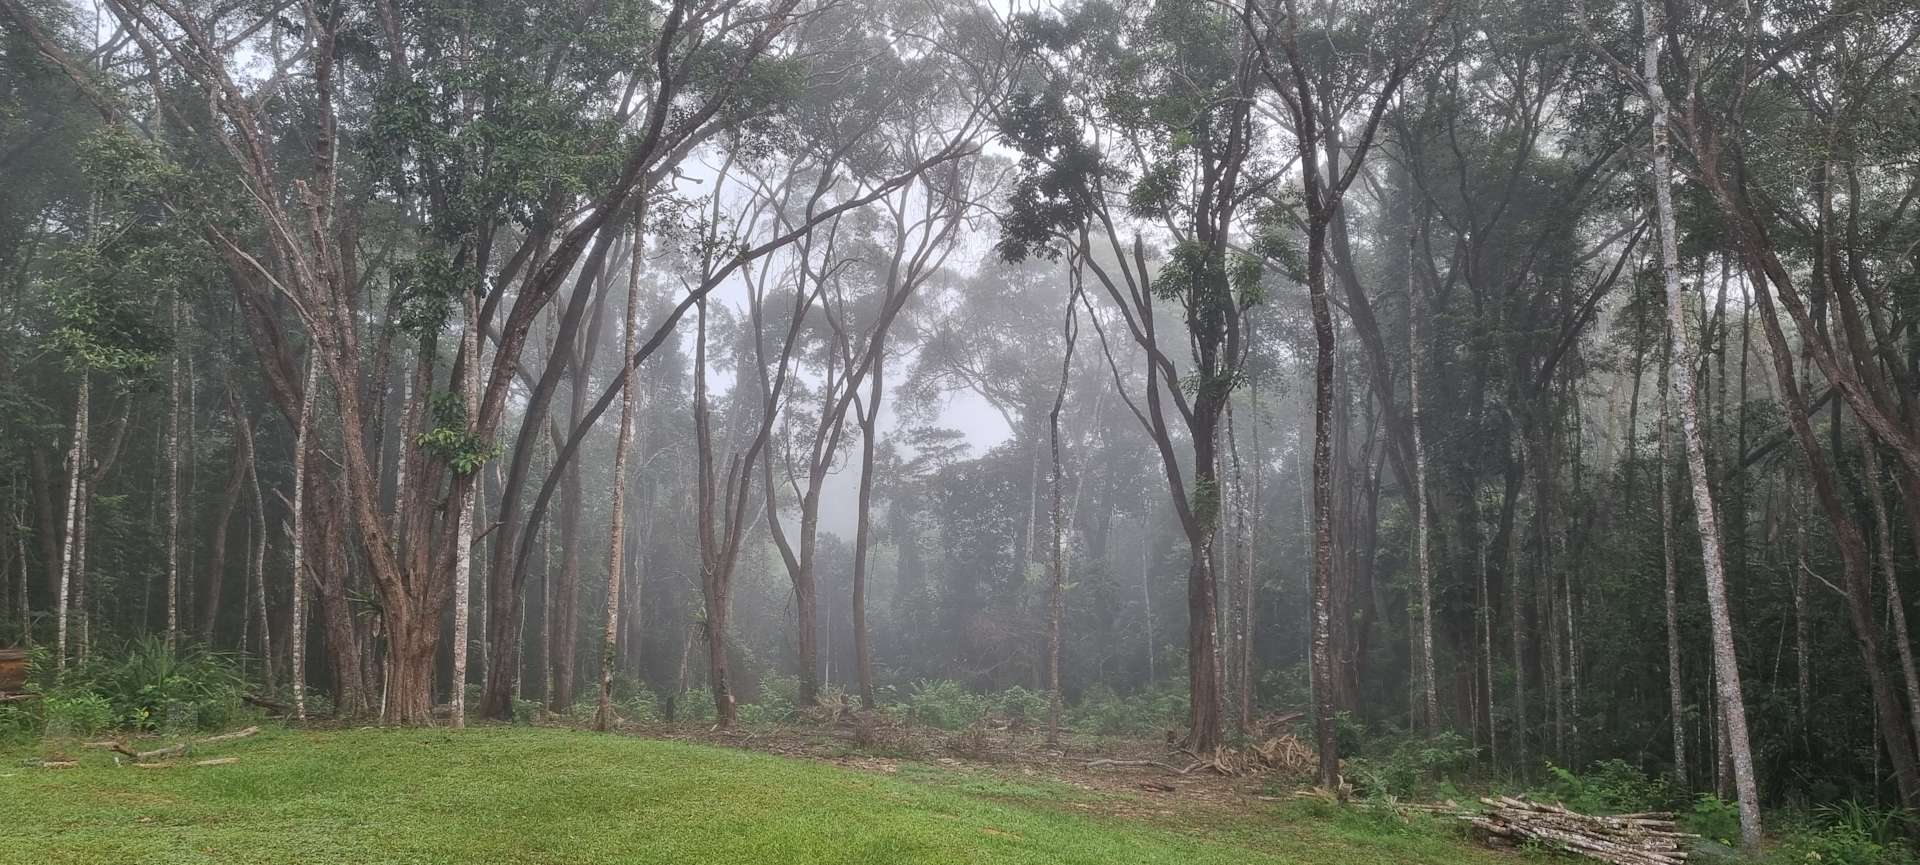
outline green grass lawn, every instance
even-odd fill
[[[26,768],[13,753],[0,770],[0,862],[15,863],[616,863],[876,863],[882,865],[981,863],[1176,863],[1182,865],[1273,863],[1483,863],[1515,861],[1436,834],[1349,812],[1284,804],[1262,814],[1180,812],[1146,821],[1096,815],[1068,804],[1076,788],[1042,782],[1030,786],[937,767],[911,766],[892,776],[718,748],[555,729],[485,727],[459,732],[436,730],[268,731],[257,737],[210,747],[191,759],[234,755],[236,764],[147,769],[113,765],[107,754],[86,750],[77,769]]]

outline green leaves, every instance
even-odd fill
[[[459,393],[444,391],[435,391],[430,399],[430,412],[436,425],[416,437],[416,444],[443,460],[459,475],[471,474],[487,462],[499,456],[502,447],[496,442],[490,441],[469,430],[467,405]]]
[[[462,291],[479,283],[481,276],[470,264],[456,263],[443,245],[427,244],[411,259],[395,265],[393,269],[394,290],[401,294],[396,324],[405,332],[424,342],[430,341],[446,327]]]
[[[182,295],[214,278],[213,256],[192,226],[173,216],[169,205],[188,181],[187,175],[150,144],[111,127],[86,140],[78,158],[94,188],[85,229],[74,244],[55,252],[49,296],[55,323],[49,342],[76,368],[138,375],[153,367],[173,347],[170,329],[158,320],[161,303]]]
[[[1155,218],[1169,216],[1178,203],[1178,194],[1181,188],[1181,178],[1182,167],[1176,160],[1166,160],[1154,164],[1138,177],[1128,195],[1128,208],[1134,215],[1143,218]]]

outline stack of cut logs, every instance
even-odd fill
[[[1489,809],[1486,813],[1458,815],[1490,840],[1514,844],[1535,843],[1616,865],[1684,865],[1687,859],[1686,845],[1698,837],[1679,831],[1669,813],[1643,813],[1593,817],[1558,806],[1504,797],[1480,799]]]

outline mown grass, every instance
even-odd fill
[[[458,732],[427,730],[270,731],[192,756],[235,756],[236,764],[148,769],[117,766],[103,752],[83,752],[77,769],[25,768],[16,753],[0,768],[0,863],[99,863],[622,863],[829,863],[1015,865],[1042,863],[1217,865],[1339,863],[1487,863],[1511,860],[1447,837],[1283,805],[1263,814],[1145,822],[1073,812],[1047,783],[1019,791],[943,776],[944,769],[917,766],[894,777],[719,748],[554,729],[487,727]]]

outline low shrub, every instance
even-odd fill
[[[58,695],[95,694],[107,703],[111,717],[108,726],[142,731],[208,729],[229,725],[241,712],[246,683],[231,658],[196,647],[169,648],[160,637],[148,636],[132,642],[119,654],[100,653],[87,663],[70,669],[59,685]]]
[[[1896,841],[1879,841],[1859,827],[1842,824],[1829,824],[1785,833],[1769,860],[1783,865],[1805,863],[1821,865],[1908,865],[1914,861],[1913,855]]]
[[[706,687],[684,690],[671,699],[672,711],[666,714],[668,720],[680,723],[697,724],[712,724],[715,718],[715,711],[712,692]]]
[[[1573,809],[1587,813],[1623,813],[1670,809],[1680,801],[1667,779],[1650,776],[1623,760],[1610,759],[1594,763],[1584,772],[1577,773],[1566,768],[1549,764],[1550,783],[1538,798],[1558,801]]]
[[[1069,724],[1077,730],[1101,735],[1150,735],[1184,724],[1187,706],[1184,682],[1176,687],[1169,685],[1159,689],[1121,696],[1105,685],[1096,685],[1083,692],[1080,702],[1069,712]]]
[[[1050,706],[1050,698],[1047,692],[1029,690],[1017,685],[1007,689],[994,697],[994,710],[1008,721],[1013,728],[1022,729],[1045,724]]]
[[[1913,865],[1917,859],[1905,840],[1913,818],[1899,809],[1881,809],[1852,800],[1818,806],[1802,824],[1779,831],[1780,839],[1768,861],[1781,865],[1811,863],[1822,865]]]
[[[647,724],[656,723],[661,720],[661,714],[658,697],[653,691],[641,689],[635,691],[618,704],[617,710],[620,715],[632,722]]]
[[[907,702],[910,717],[914,723],[946,730],[961,730],[985,717],[993,706],[990,698],[970,692],[957,682],[950,680],[919,680]]]
[[[88,692],[78,691],[60,693],[46,697],[44,709],[45,734],[50,737],[81,737],[94,735],[115,726],[114,708],[104,696]]]
[[[1689,809],[1679,815],[1681,824],[1688,831],[1720,844],[1730,846],[1737,844],[1740,838],[1739,812],[1736,805],[1711,794],[1699,794]]]
[[[38,735],[42,727],[41,708],[38,701],[29,700],[0,703],[0,745],[27,741]]]
[[[798,677],[785,675],[769,675],[761,680],[759,697],[755,702],[740,705],[736,707],[737,720],[743,724],[756,725],[776,723],[787,720],[793,716],[799,693]]]
[[[1429,797],[1450,779],[1465,775],[1476,753],[1473,745],[1457,732],[1445,731],[1428,737],[1400,736],[1374,742],[1366,755],[1346,760],[1345,777],[1361,796]]]

